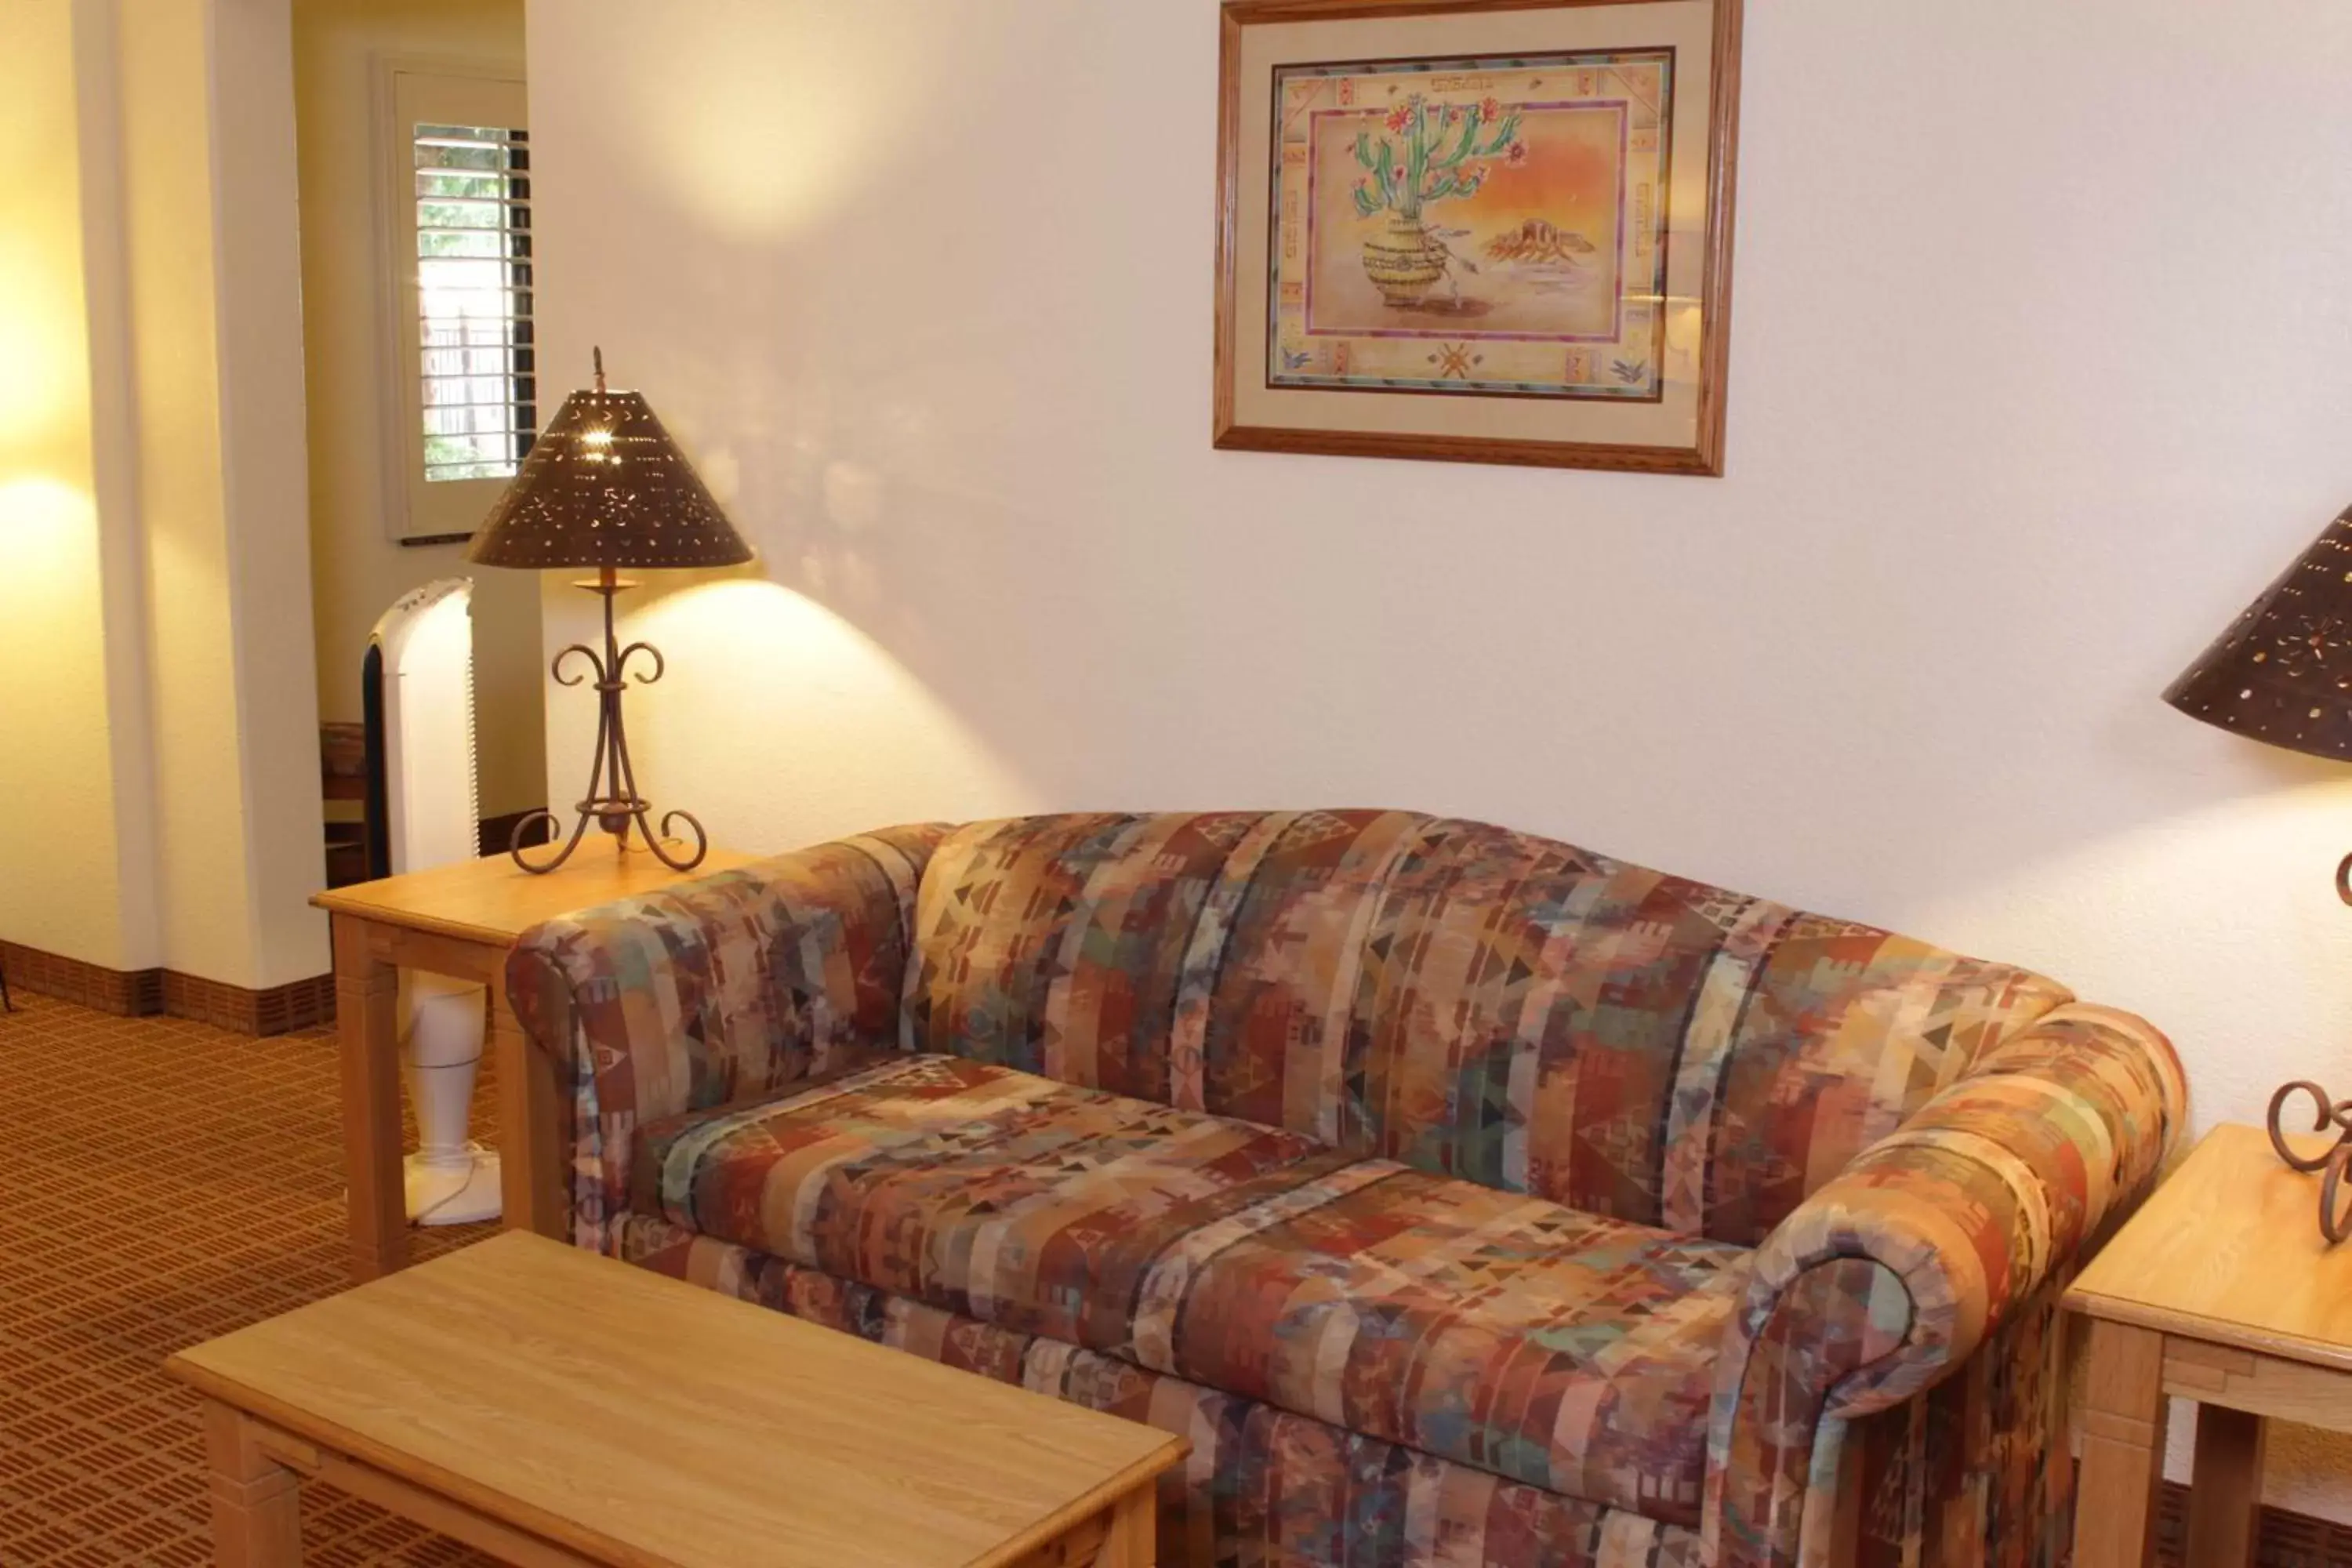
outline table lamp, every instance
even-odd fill
[[[574,656],[585,661],[600,700],[591,775],[569,836],[551,858],[535,862],[524,854],[524,841],[542,819],[560,831],[557,815],[543,807],[518,822],[508,847],[516,863],[530,873],[551,872],[570,858],[592,822],[626,847],[632,822],[660,861],[682,872],[699,865],[709,839],[698,819],[681,809],[666,812],[656,833],[649,803],[638,793],[626,742],[622,700],[631,659],[641,654],[651,667],[633,674],[641,685],[659,680],[667,668],[661,653],[647,643],[617,644],[613,598],[635,584],[621,570],[726,566],[750,561],[751,552],[639,393],[608,390],[598,348],[593,389],[572,393],[536,440],[467,553],[472,563],[520,569],[589,568],[596,574],[575,584],[603,597],[604,649],[573,643],[555,656],[551,671],[560,686],[579,686],[587,675],[565,672]],[[681,858],[664,843],[676,822],[692,829],[694,849]]]
[[[2332,760],[2352,761],[2352,509],[2347,509],[2276,579],[2165,692],[2165,700],[2192,717],[2268,743]],[[2336,1101],[2315,1082],[2298,1081],[2281,1086],[2271,1100],[2267,1121],[2271,1142],[2282,1160],[2300,1172],[2325,1172],[2320,1196],[2320,1226],[2331,1244],[2352,1235],[2352,1216],[2339,1216],[2336,1199],[2352,1157],[2352,1100]],[[2315,1130],[2339,1132],[2335,1148],[2316,1158],[2299,1155],[2283,1136],[2280,1119],[2286,1103],[2297,1091],[2308,1095],[2317,1110]],[[2352,905],[2352,854],[2336,868],[2338,898]]]

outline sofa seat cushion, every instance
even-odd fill
[[[1015,1332],[705,1236],[655,1216],[623,1211],[608,1232],[607,1251],[629,1262],[919,1357],[1172,1432],[1192,1445],[1187,1461],[1160,1480],[1159,1563],[1282,1568],[1700,1568],[1702,1554],[1696,1531],[1526,1485],[1045,1337]]]
[[[1678,1524],[1698,1519],[1712,1363],[1748,1276],[1749,1251],[1598,1216],[1380,1160],[1359,1160],[1293,1132],[1103,1093],[969,1059],[916,1056],[771,1102],[681,1117],[644,1129],[632,1173],[632,1207],[708,1236],[1022,1333],[1043,1335],[1528,1484]]]

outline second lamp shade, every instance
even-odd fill
[[[2194,718],[2272,744],[2331,759],[2352,760],[2352,510],[2346,511],[2165,691],[2166,701]]]

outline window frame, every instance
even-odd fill
[[[426,480],[414,132],[417,123],[529,128],[527,90],[520,61],[383,54],[374,58],[373,89],[377,148],[376,249],[380,282],[378,351],[387,374],[381,378],[386,531],[394,543],[411,546],[470,539],[509,481],[504,478]]]

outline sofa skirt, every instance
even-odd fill
[[[829,1328],[1171,1432],[1192,1443],[1190,1458],[1160,1480],[1160,1561],[1164,1568],[1695,1568],[1702,1562],[1696,1531],[1528,1486],[1260,1403],[1205,1388],[1055,1340],[1016,1332],[705,1236],[659,1217],[624,1213],[606,1228],[614,1256]]]

